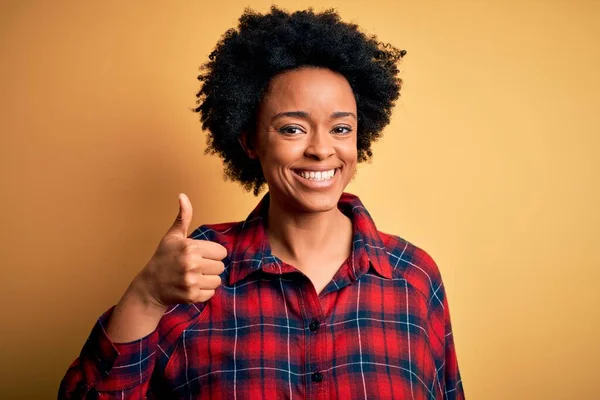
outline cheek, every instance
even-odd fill
[[[349,165],[353,165],[357,163],[358,153],[356,140],[352,140],[354,141],[349,141],[339,148],[339,153],[342,159],[345,163]]]
[[[268,145],[263,150],[262,155],[269,164],[276,165],[285,166],[297,160],[303,156],[304,150],[303,144],[299,141],[273,140],[266,143]]]
[[[265,141],[259,152],[259,159],[263,169],[263,173],[267,176],[275,177],[281,175],[281,170],[287,169],[290,165],[303,156],[303,149],[302,144],[290,141],[272,140],[270,141]]]

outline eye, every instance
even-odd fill
[[[351,128],[347,126],[337,126],[331,131],[334,133],[340,135],[344,135],[349,133],[352,132],[352,128]]]
[[[280,128],[278,131],[283,134],[286,135],[292,136],[300,134],[304,132],[301,127],[295,126],[287,126]]]

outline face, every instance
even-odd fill
[[[357,114],[355,98],[348,82],[343,76],[330,70],[321,68],[302,68],[280,74],[272,80],[268,91],[259,109],[256,135],[248,153],[252,157],[258,158],[268,185],[272,201],[277,201],[279,206],[301,212],[322,212],[335,208],[342,193],[355,173],[357,161]]]

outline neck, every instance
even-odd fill
[[[336,207],[329,211],[309,213],[300,213],[287,209],[272,198],[269,205],[267,232],[273,255],[304,272],[314,269],[331,260],[344,259],[350,254],[352,241],[352,222]]]

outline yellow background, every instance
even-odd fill
[[[439,264],[447,288],[464,386],[469,399],[598,399],[600,318],[599,303],[600,165],[598,160],[600,125],[600,1],[301,1],[295,0],[276,3],[290,9],[337,7],[344,19],[358,23],[364,30],[409,51],[401,68],[405,86],[383,140],[376,144],[374,162],[363,166],[348,190],[359,195],[383,231],[398,234],[428,251]],[[204,155],[205,137],[193,112],[198,70],[225,29],[233,27],[248,1],[14,1],[0,3],[0,149],[1,181],[0,238],[2,269],[0,292],[3,312],[0,333],[0,398],[54,398],[61,377],[82,346],[97,316],[117,300],[133,276],[146,262],[177,213],[177,193],[187,192],[195,208],[193,225],[243,219],[258,200],[235,184],[223,181],[220,160]],[[271,0],[251,2],[258,11],[267,11]]]

